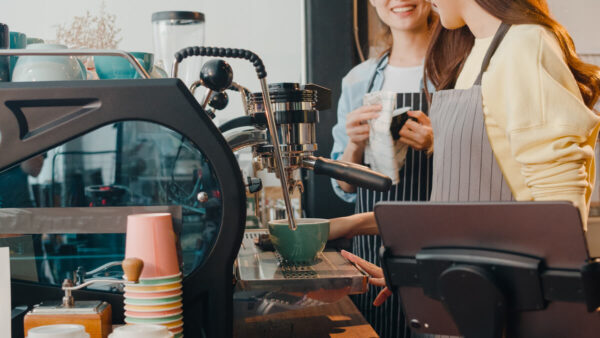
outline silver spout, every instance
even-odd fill
[[[279,175],[283,195],[289,222],[289,226],[291,230],[296,230],[297,227],[295,222],[293,210],[287,185],[287,174],[283,164],[283,160],[281,155],[280,144],[276,130],[276,123],[272,109],[268,85],[267,86],[266,76],[260,80],[265,111],[265,114],[267,119],[268,127],[273,147],[273,155]]]

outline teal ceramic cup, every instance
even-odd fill
[[[27,38],[26,34],[18,32],[10,32],[10,38],[9,36],[10,44],[10,49],[25,49],[27,46]],[[19,58],[15,56],[11,56],[10,59],[10,71],[11,77],[14,68],[18,59]]]
[[[94,63],[99,79],[130,79],[141,78],[134,66],[126,58],[118,56],[94,56]],[[152,72],[154,61],[154,55],[150,53],[138,52],[131,52],[132,55],[139,61],[142,66],[148,73]]]
[[[287,219],[273,221],[269,222],[268,227],[271,241],[274,247],[284,260],[290,263],[309,264],[314,262],[325,247],[329,234],[330,225],[329,220],[323,219],[314,219],[307,218],[303,219],[296,219],[297,227],[295,231],[290,229],[288,223]]]

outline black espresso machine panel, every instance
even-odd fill
[[[245,222],[245,189],[237,161],[224,138],[182,82],[177,79],[145,79],[60,82],[0,83],[0,191],[0,234],[20,235],[0,239],[0,246],[10,246],[14,258],[21,256],[18,263],[13,261],[12,306],[32,305],[62,297],[60,283],[78,269],[91,270],[107,262],[122,260],[124,255],[124,221],[130,212],[171,211],[177,223],[183,274],[185,333],[197,337],[203,332],[210,337],[230,335],[232,307],[232,266],[242,239]],[[99,299],[111,302],[114,323],[123,323],[123,298],[118,289],[106,287],[72,293],[76,299]],[[28,191],[28,180],[39,180],[30,185],[32,191]],[[101,276],[112,276],[110,268]]]

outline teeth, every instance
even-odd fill
[[[407,7],[393,8],[392,12],[393,11],[395,13],[401,13],[408,12],[414,9],[416,7],[414,6],[411,6]]]

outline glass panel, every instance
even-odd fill
[[[162,126],[147,122],[128,121],[100,128],[0,173],[0,208],[70,207],[151,206],[180,206],[182,211],[182,225],[180,237],[180,245],[184,276],[203,263],[212,248],[220,227],[222,216],[222,203],[220,186],[211,164],[201,151],[180,134]],[[16,236],[0,236],[0,246],[11,246],[11,262],[13,278],[57,285],[79,268],[88,271],[106,263],[123,259],[125,250],[125,234],[92,234],[71,233],[67,234],[20,234]],[[101,276],[121,276],[121,268],[113,268]],[[200,192],[206,198],[199,201]]]

